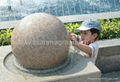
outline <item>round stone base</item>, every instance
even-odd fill
[[[99,79],[93,82],[100,82],[99,78],[101,77],[101,74],[99,69],[91,62],[89,58],[83,57],[82,55],[73,53],[69,53],[68,57],[69,57],[68,61],[69,61],[67,65],[64,66],[58,70],[50,72],[44,73],[28,73],[24,71],[22,71],[15,66],[14,57],[13,55],[8,52],[11,52],[11,48],[10,46],[6,46],[4,47],[0,47],[0,69],[1,67],[0,72],[0,82],[59,82],[57,81],[62,82],[90,82],[92,78],[97,78]]]
[[[69,65],[70,61],[70,57],[69,57],[63,62],[61,64],[51,68],[43,69],[35,69],[25,68],[17,62],[17,61],[12,52],[11,52],[9,53],[8,53],[4,60],[4,64],[6,68],[12,71],[16,70],[17,71],[18,70],[24,72],[30,73],[39,74],[40,73],[41,74],[53,72],[61,69],[67,67],[65,66]],[[17,69],[15,69],[16,66]],[[9,65],[14,65],[12,66]]]

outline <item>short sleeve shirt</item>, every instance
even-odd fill
[[[97,42],[93,42],[95,43],[92,43],[88,46],[92,49],[92,53],[91,60],[95,65],[95,62],[97,58],[99,48]]]
[[[94,43],[89,44],[89,46],[92,50],[92,54],[90,58],[93,63],[95,64],[95,62],[97,58],[99,48],[97,42],[92,42]],[[86,57],[88,57],[90,56],[76,47],[77,53],[82,55]]]

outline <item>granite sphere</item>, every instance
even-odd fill
[[[36,13],[27,16],[21,20],[19,24],[14,28],[13,33],[11,40],[12,52],[13,52],[17,62],[22,66],[26,68],[37,69],[45,69],[54,67],[64,62],[67,58],[69,50],[69,41],[67,31],[63,23],[56,17],[55,16],[44,13]]]

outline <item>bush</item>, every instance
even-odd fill
[[[65,24],[67,29],[68,29],[69,32],[72,32],[78,34],[80,33],[74,30],[80,26],[82,22],[77,22],[75,23],[67,23]]]
[[[99,20],[101,24],[101,31],[99,39],[101,40],[104,39],[109,39],[116,38],[120,38],[120,18],[116,18],[112,19],[106,19],[102,20],[104,19]]]
[[[9,45],[11,44],[11,40],[9,39],[11,39],[12,31],[14,29],[2,29],[4,30],[0,30],[0,46]]]
[[[101,24],[101,30],[99,40],[108,39],[116,38],[120,38],[120,18],[116,18],[112,19],[99,19],[99,20]],[[6,29],[0,30],[0,46],[6,45],[10,45],[11,43],[11,39],[13,28],[9,29]],[[75,29],[79,27],[81,24],[81,22],[78,22],[74,23],[67,23],[65,24],[67,28],[70,32],[73,32],[77,34],[80,34],[80,32],[76,32]]]

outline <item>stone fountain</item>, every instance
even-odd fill
[[[33,13],[44,12],[57,16],[66,16],[73,15],[90,14],[96,13],[111,12],[117,12],[115,11],[119,12],[120,8],[119,3],[120,5],[120,0],[63,0],[65,1],[61,0],[0,0],[0,21],[14,21],[19,20],[28,15]]]
[[[72,50],[73,46],[70,46],[70,40],[69,42],[67,31],[64,25],[57,17],[44,13],[36,13],[27,16],[21,20],[19,24],[14,28],[13,34],[11,40],[11,46],[4,47],[0,47],[0,69],[1,67],[0,75],[1,73],[0,80],[2,82],[35,82],[48,81],[71,82],[75,81],[76,82],[80,82],[80,81],[84,82],[89,81],[94,82],[92,81],[99,82],[101,74],[98,68],[91,62],[89,58],[85,58],[85,57],[79,54],[77,54]]]

